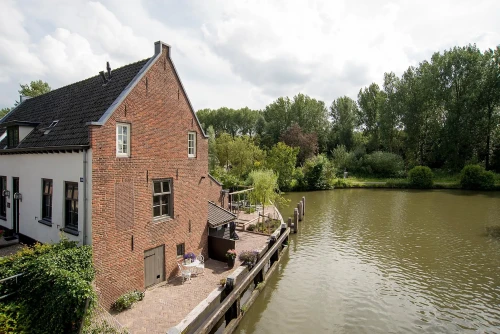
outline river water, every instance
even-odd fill
[[[345,189],[339,190],[288,194],[290,206],[281,210],[285,219],[293,213],[293,208],[302,196],[306,196],[306,218],[299,226],[299,233],[290,237],[290,246],[279,267],[240,324],[237,333],[420,333],[500,333],[500,240],[485,235],[485,226],[500,225],[500,193],[480,193],[460,191],[411,191],[370,189]]]

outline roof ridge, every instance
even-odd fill
[[[60,87],[49,91],[49,92],[33,97],[30,98],[23,102],[22,103],[29,101],[35,100],[40,97],[51,93],[56,92],[64,88],[70,87],[74,85],[80,84],[84,82],[95,78],[100,76],[99,72],[98,74],[69,84]],[[139,60],[122,66],[114,69],[112,69],[112,71],[116,71],[124,68],[130,66],[135,65],[146,60],[148,60],[152,57],[150,57]],[[17,104],[20,105],[21,103]]]

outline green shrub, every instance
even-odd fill
[[[94,271],[92,263],[92,252],[90,246],[77,247],[76,243],[64,240],[57,244],[51,245],[36,245],[30,248],[25,248],[13,255],[0,260],[0,279],[20,273],[25,273],[18,280],[19,284],[15,287],[8,284],[2,284],[1,294],[18,290],[14,296],[12,302],[19,306],[19,321],[33,333],[76,333],[84,317],[86,303],[92,309],[96,301],[96,296],[91,283],[94,278]]]
[[[332,164],[327,158],[326,156],[321,154],[307,160],[303,168],[304,178],[305,184],[307,190],[314,190],[329,189],[333,188],[333,183],[335,180],[335,169]]]
[[[21,315],[23,312],[21,305],[17,303],[11,301],[9,302],[0,302],[0,333],[28,333],[27,329],[22,324],[20,320]]]
[[[416,188],[425,189],[432,188],[433,184],[433,174],[430,168],[426,166],[416,166],[409,171],[408,176],[409,180],[409,184],[412,188]]]
[[[381,177],[389,177],[400,176],[400,175],[404,168],[404,164],[403,159],[399,155],[387,152],[377,151],[365,156],[363,164],[363,169],[366,174],[370,174]]]
[[[114,310],[120,312],[126,309],[130,309],[134,303],[143,299],[144,295],[144,293],[136,290],[134,291],[128,292],[119,297],[113,304],[112,307]]]
[[[467,165],[462,169],[460,179],[460,183],[461,187],[465,189],[488,190],[493,189],[495,184],[495,177],[494,173],[487,171],[482,167],[478,165]]]
[[[250,214],[255,212],[255,207],[248,207],[250,208],[245,208],[244,211],[246,214]]]

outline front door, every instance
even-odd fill
[[[18,199],[16,194],[19,193],[19,178],[15,177],[13,177],[13,188],[12,186],[14,196],[13,203],[13,229],[14,233],[18,234],[19,232],[19,199]]]
[[[145,288],[155,284],[162,282],[164,279],[164,245],[148,250],[144,252],[144,262],[145,284]]]

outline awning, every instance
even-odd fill
[[[210,201],[208,203],[208,223],[210,227],[214,228],[232,221],[236,219],[236,215]]]

